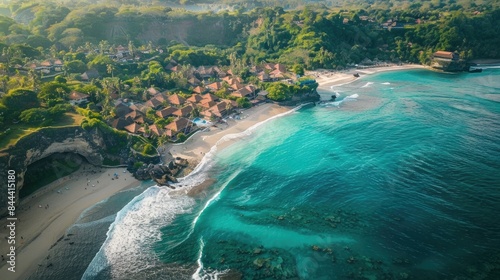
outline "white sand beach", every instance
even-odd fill
[[[211,127],[205,131],[198,132],[182,144],[174,145],[170,144],[166,146],[165,152],[170,152],[175,157],[187,158],[191,165],[195,165],[200,162],[203,157],[220,139],[226,135],[238,133],[245,131],[253,125],[268,119],[274,116],[291,110],[292,108],[280,106],[276,104],[266,103],[251,108],[243,111],[242,112],[240,120],[228,119],[227,124],[216,124],[217,127]],[[219,149],[223,148],[231,143],[224,143]]]
[[[22,201],[20,206],[17,210],[16,243],[16,273],[8,272],[6,262],[2,261],[0,272],[2,279],[25,279],[35,270],[42,259],[47,257],[50,248],[78,218],[84,210],[122,190],[141,184],[122,168],[113,168],[109,169],[94,167],[87,165],[76,172],[45,187],[40,191]],[[293,108],[266,103],[242,111],[240,120],[228,119],[226,123],[216,124],[217,127],[211,127],[197,133],[181,144],[167,144],[159,149],[164,156],[168,157],[172,156],[186,158],[192,167],[201,161],[204,155],[225,135],[240,133],[256,124],[279,114],[287,112]],[[426,67],[419,65],[403,65],[361,69],[355,69],[342,72],[325,70],[311,71],[306,73],[315,77],[321,88],[325,89],[335,85],[344,84],[356,80],[352,73],[358,73],[362,76],[385,71],[403,70]],[[8,245],[5,239],[9,235],[5,226],[7,220],[3,219],[0,230],[2,241],[0,248],[1,254],[6,257]],[[231,141],[220,145],[219,150],[231,144]],[[118,174],[120,178],[112,180],[114,172]]]
[[[361,79],[363,76],[388,71],[393,71],[415,69],[425,69],[426,67],[422,65],[414,64],[404,64],[402,65],[395,65],[387,66],[373,67],[361,69],[354,69],[341,71],[325,70],[307,71],[306,74],[315,77],[317,82],[319,83],[319,87],[324,89],[352,82],[359,78],[355,78],[353,74],[358,73]]]
[[[18,219],[16,223],[16,273],[8,271],[6,261],[2,261],[2,266],[0,270],[1,279],[5,280],[12,279],[25,279],[35,271],[40,261],[48,256],[48,252],[51,247],[79,217],[84,210],[122,190],[141,185],[129,172],[124,172],[126,168],[112,168],[108,169],[95,167],[86,164],[74,173],[46,186],[21,202],[21,206],[16,209],[16,215]],[[0,247],[1,254],[6,258],[8,245],[4,237],[9,236],[5,227],[6,219],[2,219],[0,234],[2,241]],[[118,174],[118,179],[113,178],[114,173]]]

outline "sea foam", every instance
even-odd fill
[[[339,101],[326,102],[320,103],[320,106],[327,107],[340,107],[341,104],[346,101],[350,101],[357,100],[358,97],[359,99],[359,94],[354,94],[347,96],[343,99]]]
[[[365,88],[368,87],[374,83],[372,82],[367,82],[366,84],[361,87],[361,88]]]
[[[94,258],[87,268],[81,279],[95,279],[101,272],[109,270],[112,278],[124,278],[155,266],[161,262],[152,249],[155,243],[162,240],[160,229],[172,223],[175,217],[180,214],[189,213],[194,210],[195,200],[185,194],[193,187],[207,179],[207,172],[213,165],[218,146],[223,143],[248,136],[259,127],[272,120],[294,113],[309,103],[296,107],[286,112],[279,114],[253,125],[241,133],[225,135],[214,145],[190,174],[186,177],[178,178],[178,183],[173,186],[184,186],[175,190],[154,186],[150,187],[130,201],[123,209],[118,212],[114,221],[110,226],[107,233],[107,238]],[[212,198],[208,200],[204,207],[196,217],[185,240],[192,234],[196,222],[201,214],[220,194],[224,188],[223,186]]]

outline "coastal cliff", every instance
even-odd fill
[[[124,161],[120,160],[127,157],[128,151],[126,138],[116,136],[96,128],[90,130],[86,130],[78,126],[72,126],[61,128],[45,128],[22,138],[13,146],[0,152],[0,168],[3,172],[0,175],[0,216],[3,216],[7,210],[7,180],[8,170],[15,170],[16,178],[16,200],[19,201],[19,194],[25,183],[25,174],[29,166],[38,161],[58,153],[71,153],[80,155],[91,164],[96,166],[100,166],[107,161]]]

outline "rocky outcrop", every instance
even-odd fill
[[[13,170],[16,174],[16,196],[18,201],[19,196],[19,192],[22,188],[24,183],[24,176],[29,165],[44,158],[56,153],[75,153],[80,155],[93,165],[99,166],[103,163],[106,147],[116,147],[118,144],[112,135],[108,135],[97,129],[87,131],[78,126],[58,128],[45,128],[21,138],[14,146],[0,152],[0,184],[0,217],[6,213],[7,199],[7,170]]]
[[[151,179],[155,181],[158,185],[165,186],[170,186],[169,183],[177,183],[177,179],[175,177],[182,169],[188,166],[188,160],[177,157],[177,158],[164,165],[165,164],[145,164],[137,169],[135,172],[133,172],[135,178],[139,180],[147,180]]]
[[[318,91],[314,91],[314,92],[306,94],[299,96],[295,96],[290,100],[279,102],[278,104],[282,106],[296,106],[300,104],[311,102],[316,102],[320,101],[320,95],[316,92]]]

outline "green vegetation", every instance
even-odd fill
[[[139,136],[135,136],[131,141],[132,141],[132,149],[136,151],[136,152],[146,156],[153,156],[157,155],[157,152],[153,145],[143,138]]]
[[[238,105],[238,107],[245,108],[247,108],[251,107],[251,104],[247,97],[243,98],[238,98],[236,101]]]
[[[15,144],[19,139],[25,136],[44,128],[45,127],[38,124],[29,124],[24,122],[20,122],[15,124],[11,124],[2,132],[0,132],[0,149],[2,149]],[[82,122],[83,118],[81,115],[69,112],[65,112],[63,116],[59,117],[50,124],[50,127],[55,127],[78,126]]]
[[[263,85],[268,92],[269,93],[268,98],[275,101],[283,101],[288,100],[295,96],[300,97],[306,94],[312,93],[316,91],[318,85],[315,80],[307,77],[304,77],[297,82],[297,84],[289,85],[279,82],[268,83]]]
[[[33,108],[37,108],[40,104],[39,100],[37,99],[37,95],[35,91],[21,88],[9,90],[9,93],[3,96],[0,101],[3,106],[1,107],[2,111],[2,115],[6,118],[10,119],[14,119],[18,118],[22,111]]]
[[[268,98],[276,101],[299,100],[316,90],[318,85],[313,78],[303,77],[286,82],[261,82],[249,68],[265,62],[282,63],[293,75],[303,76],[307,70],[319,68],[344,69],[359,64],[372,64],[378,62],[411,62],[429,64],[433,53],[438,50],[457,51],[463,59],[480,58],[500,58],[500,24],[500,5],[498,1],[445,0],[441,1],[369,1],[355,0],[323,1],[319,4],[296,0],[218,1],[180,0],[181,4],[222,3],[233,7],[233,11],[195,13],[166,7],[163,0],[146,6],[139,0],[98,3],[94,1],[60,1],[56,2],[15,0],[0,6],[0,97],[0,148],[12,144],[20,137],[46,126],[79,125],[88,130],[97,128],[119,140],[108,147],[116,154],[127,144],[128,134],[109,128],[110,121],[118,115],[114,102],[119,97],[142,103],[152,97],[146,90],[153,87],[188,98],[195,87],[192,83],[192,67],[215,65],[225,71],[230,70],[246,83],[251,83],[269,92]],[[224,82],[223,88],[215,92],[217,96],[235,100],[238,106],[244,108],[251,106],[249,99],[230,96],[230,85]],[[150,155],[158,140],[153,137],[140,142],[135,151]],[[89,104],[72,106],[67,105],[72,91],[88,95]],[[172,117],[163,120],[152,110],[144,112],[149,121],[163,127],[172,121]],[[200,112],[195,110],[191,116],[197,116]],[[212,76],[206,82],[216,81]],[[86,77],[80,75],[87,70]],[[266,75],[273,70],[266,69]]]

